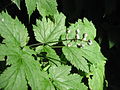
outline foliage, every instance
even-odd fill
[[[106,58],[101,54],[100,48],[96,41],[94,39],[96,36],[96,30],[92,22],[90,22],[85,18],[84,17],[83,21],[79,19],[75,24],[70,24],[69,28],[65,26],[66,17],[61,12],[60,14],[57,10],[57,4],[55,0],[25,0],[29,16],[33,13],[33,11],[37,8],[42,17],[41,21],[39,18],[36,22],[36,25],[33,25],[33,29],[35,36],[36,39],[39,43],[32,45],[27,45],[29,38],[27,30],[25,26],[16,18],[17,19],[13,19],[6,13],[2,12],[0,15],[0,36],[4,38],[1,44],[0,45],[0,61],[6,61],[7,69],[4,70],[0,76],[0,89],[11,90],[27,90],[28,88],[28,84],[32,89],[33,90],[86,90],[89,88],[93,90],[103,90],[103,85],[105,76],[104,73],[104,67]],[[20,9],[20,4],[21,0],[12,0]],[[57,54],[54,48],[58,49],[59,47],[62,51],[60,56]],[[72,73],[74,67],[75,68],[77,69],[77,73]],[[58,42],[62,42],[64,44],[61,46],[59,46]],[[88,81],[82,81],[85,77]],[[63,61],[63,55],[65,56]],[[58,44],[57,46],[55,45]],[[87,83],[89,84],[84,84]]]

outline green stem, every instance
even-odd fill
[[[75,42],[76,39],[67,39],[63,40],[56,41],[44,43],[39,43],[28,45],[31,47],[35,46],[46,45],[52,43],[54,43],[66,41],[73,41],[74,40]],[[77,39],[77,40],[84,41],[81,39]]]
[[[48,45],[52,48],[61,48],[65,46],[52,46]]]

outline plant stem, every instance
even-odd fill
[[[49,44],[50,47],[55,48],[62,48],[64,46],[50,46]]]
[[[46,45],[52,43],[54,43],[66,41],[71,41],[69,40],[73,41],[74,40],[75,42],[76,39],[67,39],[63,40],[56,41],[44,43],[39,43],[28,45],[31,47],[35,46]],[[84,41],[81,39],[77,39],[77,40]]]

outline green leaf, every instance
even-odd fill
[[[37,20],[37,26],[33,26],[33,28],[36,38],[36,40],[42,43],[45,43],[59,41],[57,40],[61,37],[59,36],[65,32],[65,25],[64,27],[65,23],[65,17],[62,13],[60,14],[55,14],[54,17],[54,21],[56,22],[52,22],[49,18],[47,20],[44,16],[42,20],[43,21]]]
[[[7,57],[7,63],[8,65],[16,63],[20,58],[19,55],[20,54],[23,52],[19,49],[21,48],[16,47],[12,47],[10,44],[9,46],[2,44],[0,44],[0,57],[8,56]],[[18,54],[18,52],[19,52],[19,53]]]
[[[57,13],[57,5],[56,0],[38,0],[37,3],[37,8],[40,13],[42,16],[46,16],[53,15]]]
[[[87,88],[82,82],[81,84],[82,77],[76,74],[71,75],[70,73],[70,69],[72,69],[68,66],[65,66],[64,65],[57,67],[55,66],[51,67],[49,71],[49,74],[52,80],[54,85],[57,89],[58,90],[87,90]]]
[[[0,54],[0,61],[5,61],[4,56],[1,56]]]
[[[40,46],[36,48],[36,52],[40,53],[41,52],[47,52],[47,55],[46,55],[49,60],[50,60],[49,63],[53,65],[54,64],[59,65],[60,63],[60,59],[58,55],[56,54],[55,49],[54,51],[51,47],[47,46]]]
[[[12,0],[12,2],[14,2],[18,7],[20,10],[20,4],[21,0]]]
[[[21,24],[17,18],[15,20],[11,18],[8,14],[4,13],[1,13],[0,16],[0,35],[4,38],[5,38],[3,41],[3,43],[9,44],[13,46],[13,47],[16,46],[21,46],[22,47],[26,45],[29,39],[28,36],[27,30],[23,24]]]
[[[27,53],[31,55],[34,55],[32,54],[36,55],[36,52],[32,49],[31,49],[27,46],[26,45],[23,49],[23,52],[24,50],[26,54]]]
[[[92,78],[89,77],[89,86],[91,90],[103,90],[104,84],[103,86],[104,82],[105,74],[104,76],[105,71],[104,73],[105,69],[104,70],[105,65],[105,62],[103,61],[97,65],[99,66],[97,67],[93,66],[95,65],[91,66],[91,69],[93,70],[91,70],[93,74]]]
[[[54,14],[58,13],[57,9],[57,5],[56,0],[25,0],[25,1],[27,8],[29,16],[33,13],[33,11],[37,8],[41,15],[44,16],[54,15]],[[17,4],[18,4],[18,3],[17,2]]]
[[[79,48],[71,47],[63,47],[62,51],[63,49],[63,52],[68,60],[69,62],[70,60],[71,64],[73,64],[76,68],[86,72],[88,73],[89,71],[88,65],[87,61],[83,58],[81,52],[80,54],[80,49]]]
[[[24,68],[21,63],[23,62],[19,62],[17,63],[12,66],[8,68],[6,68],[8,69],[4,71],[4,72],[0,77],[0,88],[4,88],[6,90],[27,90],[27,82],[25,78]]]
[[[85,31],[88,35],[88,38],[93,39],[96,37],[96,31],[95,27],[91,21],[89,22],[86,17],[85,19],[84,17],[83,22],[83,29],[81,29],[81,33],[85,33]],[[79,21],[78,20],[78,22],[79,22]]]
[[[41,0],[25,0],[25,1],[27,8],[29,16],[31,15],[36,8],[36,2],[38,1],[39,2]]]
[[[52,66],[49,71],[50,72],[50,76],[54,79],[60,78],[61,76],[61,78],[68,75],[70,73],[71,69],[71,67],[66,65],[67,66],[64,65],[62,65],[58,67],[54,66]]]
[[[9,90],[18,90],[16,89],[23,90],[27,90],[26,82],[27,83],[28,81],[28,83],[31,87],[34,90],[39,90],[37,89],[44,90],[54,90],[54,88],[50,81],[48,76],[46,72],[41,71],[41,68],[39,62],[34,60],[34,57],[33,59],[32,54],[34,54],[34,51],[33,51],[26,47],[21,50],[22,49],[16,50],[16,54],[13,49],[13,52],[12,49],[16,48],[14,47],[10,47],[9,45],[8,49],[11,48],[11,51],[7,50],[10,52],[3,51],[5,52],[1,53],[3,52],[0,52],[0,55],[4,55],[6,53],[7,56],[10,56],[7,61],[10,60],[9,62],[14,62],[11,67],[8,67],[8,71],[7,69],[0,77],[0,88],[3,88]],[[5,45],[1,45],[0,48],[1,49],[7,48],[7,45],[5,48]],[[28,51],[30,52],[27,52]],[[11,52],[11,55],[10,53]]]
[[[79,52],[81,58],[82,56],[83,58],[88,60],[89,61],[94,64],[96,64],[100,62],[102,61],[100,60],[104,60],[106,59],[102,54],[100,50],[100,47],[94,39],[96,36],[96,30],[93,24],[91,23],[93,22],[89,22],[85,17],[83,20],[83,21],[79,19],[78,22],[74,23],[76,24],[71,24],[71,25],[68,29],[69,33],[64,34],[62,37],[62,39],[66,39],[66,36],[68,40],[63,42],[65,46],[73,47],[77,47],[80,48],[78,52]],[[73,40],[71,41],[68,39],[75,39],[76,32],[77,30],[77,35],[79,36],[79,40],[75,40],[77,41]],[[90,44],[88,44],[89,39],[90,40],[93,42]],[[86,39],[83,39],[83,38],[86,33],[86,36],[87,34]],[[81,47],[78,47],[78,45],[81,45]]]
[[[27,46],[23,48],[23,52],[19,47],[13,47],[10,45],[8,45],[0,44],[0,57],[8,56],[7,57],[7,63],[8,65],[13,64],[17,62],[21,59],[20,56],[21,55],[25,53],[30,54],[28,55],[36,54],[35,51],[34,51],[28,47]],[[25,52],[24,53],[24,51],[25,51]]]
[[[90,46],[85,46],[84,48],[80,48],[79,52],[80,52],[83,57],[89,61],[94,64],[96,64],[104,60],[106,60],[106,59],[102,54],[100,50],[100,48],[98,44],[96,43],[98,42],[93,41],[93,44]]]
[[[37,89],[44,90],[46,89],[47,90],[54,90],[54,88],[52,84],[49,79],[48,74],[42,71],[41,72],[41,68],[39,62],[34,60],[34,57],[33,59],[32,54],[33,54],[35,53],[31,50],[30,50],[27,48],[28,49],[23,49],[22,58],[24,60],[24,64],[23,62],[25,68],[25,72],[28,83],[31,87],[33,90],[39,90]],[[31,51],[29,53],[27,51]]]
[[[29,60],[32,58],[29,58],[29,56],[27,56],[28,58],[27,59],[24,63],[26,77],[29,85],[31,86],[32,90],[40,90],[38,89],[43,90],[54,90],[54,88],[51,82],[50,81],[48,76],[47,73],[46,73],[42,71],[40,71],[40,64],[38,62]],[[24,57],[26,58],[26,56]]]

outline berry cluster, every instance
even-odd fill
[[[68,34],[69,36],[70,30],[67,30],[66,33],[66,40],[70,40],[69,44],[68,42],[67,45],[68,47],[72,46],[72,42],[71,44],[72,41],[76,42],[79,41],[83,42],[87,42],[87,45],[92,45],[92,40],[88,39],[90,40],[87,40],[88,34],[86,33],[84,33],[82,39],[80,39],[79,32],[80,34],[80,30],[78,28],[75,32],[75,38],[73,39],[69,39]],[[78,48],[82,48],[86,45],[82,43],[77,43],[76,47],[77,46]]]

